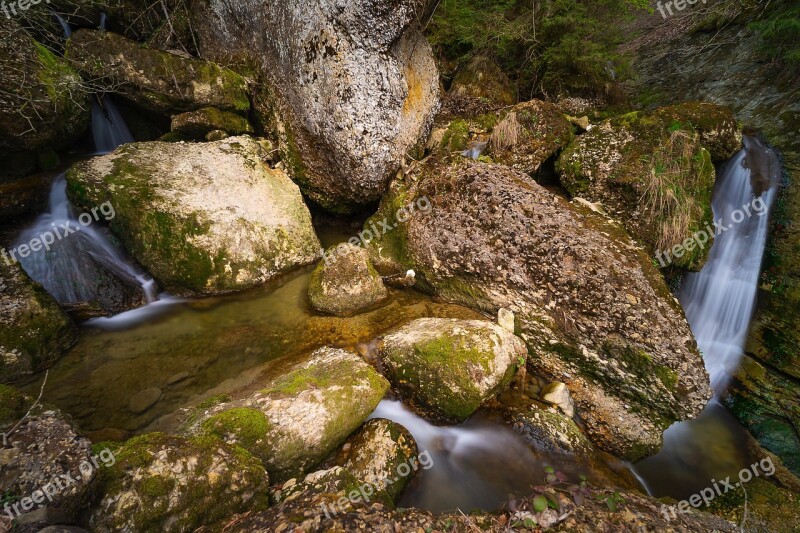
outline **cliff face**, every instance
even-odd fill
[[[800,384],[800,330],[797,326],[800,316],[800,233],[796,221],[800,212],[800,192],[796,184],[800,178],[800,100],[800,84],[775,65],[764,61],[758,52],[759,37],[747,26],[743,16],[723,24],[716,20],[709,31],[691,31],[709,25],[710,21],[701,13],[692,21],[675,19],[664,21],[656,14],[629,46],[638,55],[635,65],[638,76],[633,85],[634,96],[645,106],[698,99],[731,106],[739,121],[758,130],[782,154],[785,178],[773,216],[772,229],[763,266],[758,307],[749,336],[745,360],[728,393],[726,401],[738,418],[767,449],[779,455],[790,469],[800,474]]]
[[[424,5],[417,0],[394,2],[371,0],[348,2],[332,0],[274,2],[247,0],[228,2],[213,0],[198,7],[196,19],[203,56],[220,61],[245,61],[256,67],[268,82],[269,94],[259,99],[262,115],[274,115],[284,159],[293,178],[311,198],[331,211],[347,212],[379,199],[406,152],[425,134],[439,105],[438,73],[429,45],[419,31]]]

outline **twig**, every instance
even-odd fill
[[[49,370],[47,370],[41,387],[39,395],[35,401],[28,410],[26,414],[6,433],[4,435],[4,440],[13,433],[26,418],[30,415],[32,411],[39,403],[43,395],[43,393],[49,374]]]

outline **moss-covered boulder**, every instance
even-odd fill
[[[321,247],[311,224],[311,217],[298,188],[282,171],[269,169],[262,161],[263,149],[251,137],[235,137],[216,142],[195,144],[153,142],[125,145],[111,154],[82,162],[71,168],[67,175],[69,194],[74,203],[87,209],[107,201],[114,206],[116,214],[109,226],[134,257],[168,290],[177,294],[216,294],[253,287],[294,268],[318,259]]]
[[[517,170],[530,174],[536,173],[545,161],[557,155],[574,138],[572,125],[562,112],[553,104],[537,100],[531,100],[500,112],[497,116],[497,122],[493,127],[488,143],[489,151],[488,155],[496,162],[508,165]]]
[[[207,61],[182,56],[151,48],[111,32],[82,29],[73,34],[67,43],[65,55],[84,76],[96,80],[102,80],[109,90],[121,94],[143,108],[168,115],[178,111],[188,111],[210,106],[237,113],[247,113],[250,107],[246,80],[232,71]]]
[[[707,229],[713,222],[711,199],[716,175],[713,162],[727,159],[741,148],[741,132],[730,110],[713,104],[687,103],[659,109],[650,113],[634,112],[607,120],[577,138],[560,156],[557,166],[561,182],[571,195],[602,204],[611,215],[622,221],[631,235],[646,245],[654,257],[660,257],[662,266],[670,265],[669,256],[661,255],[702,231],[707,234],[708,242],[701,246],[691,246],[689,252],[673,259],[673,265],[699,271],[707,258],[714,232]]]
[[[63,352],[77,340],[77,330],[72,322],[55,301],[41,286],[31,280],[17,263],[9,263],[5,260],[0,260],[0,383],[12,382],[32,373],[42,370],[55,362]]]
[[[318,463],[339,446],[374,410],[388,389],[389,383],[356,354],[340,349],[322,348],[315,351],[306,362],[299,364],[286,373],[268,377],[260,390],[249,397],[220,403],[198,411],[192,417],[189,432],[217,436],[228,442],[242,446],[263,461],[273,480],[282,481],[299,476]]]
[[[254,131],[247,119],[239,115],[212,107],[205,107],[198,110],[175,115],[171,118],[171,131],[193,139],[203,139],[210,133],[214,131],[220,131],[231,135],[252,134]]]
[[[90,441],[79,435],[73,424],[57,410],[37,405],[27,417],[23,418],[34,399],[22,395],[8,387],[0,386],[0,401],[10,401],[11,405],[3,407],[0,411],[0,493],[4,502],[10,502],[15,516],[25,520],[38,510],[44,508],[54,513],[60,513],[70,520],[77,519],[78,512],[87,505],[99,471],[106,462],[99,459],[92,449]],[[103,452],[103,458],[109,457],[108,462],[113,459]],[[53,484],[56,479],[61,485]]]
[[[364,248],[346,243],[329,248],[323,255],[323,260],[312,273],[309,284],[309,295],[312,307],[319,311],[337,316],[348,316],[370,308],[387,298],[388,292],[380,276],[371,264],[368,253]]]
[[[342,446],[335,459],[336,464],[346,469],[359,480],[370,485],[377,491],[384,491],[392,501],[396,499],[419,467],[417,444],[409,431],[401,425],[386,419],[375,419],[370,420]]]
[[[0,154],[6,162],[7,154],[24,152],[33,155],[33,161],[37,151],[46,147],[59,149],[67,146],[85,132],[89,122],[89,103],[88,94],[78,74],[62,59],[36,41],[14,21],[4,19],[0,29],[0,84],[3,88],[3,94],[0,98]],[[2,166],[0,175],[16,175],[15,168]]]
[[[158,433],[153,433],[134,438],[112,449],[116,462],[111,466],[100,470],[98,496],[91,508],[90,523],[93,531],[152,531],[181,532],[192,531],[201,526],[213,523],[233,513],[267,508],[269,502],[268,493],[269,479],[261,463],[242,448],[226,444],[213,437],[182,438]]]
[[[528,408],[510,409],[508,414],[511,427],[536,449],[551,454],[560,454],[576,456],[582,459],[591,458],[595,454],[594,447],[572,419],[552,410],[532,406]]]
[[[415,320],[383,337],[380,357],[386,372],[395,386],[434,413],[450,420],[465,420],[486,400],[496,395],[509,385],[519,365],[523,364],[527,354],[524,343],[510,332],[491,322],[450,319],[425,318]]]
[[[492,112],[500,108],[514,105],[517,101],[515,88],[506,74],[494,60],[484,55],[477,55],[457,71],[442,104],[442,115],[447,116],[473,116]]]
[[[567,384],[588,437],[604,451],[633,460],[659,450],[663,431],[675,421],[699,415],[711,395],[707,373],[686,319],[652,261],[622,228],[589,209],[556,196],[523,174],[507,167],[463,159],[445,160],[432,157],[404,178],[396,181],[374,217],[379,221],[397,207],[424,196],[432,205],[368,245],[377,268],[393,272],[416,271],[418,283],[446,300],[460,303],[495,316],[501,307],[514,312],[519,335],[527,342],[529,372]]]

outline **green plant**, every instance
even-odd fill
[[[778,0],[771,4],[761,19],[754,22],[750,25],[762,38],[762,51],[770,57],[779,60],[794,73],[800,71],[800,5],[794,0]]]

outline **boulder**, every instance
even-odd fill
[[[650,113],[634,112],[607,120],[580,136],[562,152],[557,164],[561,182],[571,195],[602,204],[610,214],[622,222],[631,235],[646,245],[653,255],[670,250],[700,231],[710,232],[707,246],[693,246],[691,251],[674,261],[674,266],[697,270],[701,269],[707,258],[714,234],[705,228],[713,223],[711,200],[716,175],[713,162],[727,159],[741,149],[741,132],[730,110],[713,104],[687,103],[659,109]],[[667,259],[659,259],[665,267]]]
[[[7,260],[0,260],[0,383],[8,383],[19,379],[34,372],[40,371],[54,363],[64,351],[77,341],[77,330],[72,322],[55,301],[40,285],[30,280],[20,266]]]
[[[198,527],[213,523],[227,516],[250,509],[256,510],[268,507],[268,476],[260,462],[242,449],[208,437],[184,438],[152,433],[133,438],[114,450],[115,464],[102,470],[99,479],[98,495],[91,509],[89,521],[92,531],[102,532],[117,531],[154,531],[177,532],[192,531]]]
[[[658,451],[663,430],[674,422],[699,415],[711,395],[707,373],[684,315],[651,261],[621,228],[588,209],[559,198],[512,168],[460,159],[451,162],[433,157],[403,180],[397,180],[374,217],[379,220],[397,204],[425,195],[433,206],[368,244],[376,266],[396,272],[412,268],[438,296],[495,315],[501,307],[515,312],[517,327],[529,350],[528,371],[567,384],[590,438],[607,452],[633,460]]]
[[[234,113],[223,111],[213,107],[205,107],[198,110],[175,115],[171,118],[171,131],[192,138],[201,139],[213,132],[220,131],[232,135],[251,134],[255,131],[246,119]]]
[[[591,459],[596,453],[591,443],[581,431],[574,421],[557,412],[532,406],[528,408],[517,408],[508,410],[511,428],[524,438],[536,450],[551,454],[559,454],[575,456],[582,460]]]
[[[280,503],[310,493],[323,493],[335,496],[346,500],[356,495],[358,499],[364,498],[368,501],[377,501],[384,505],[393,506],[392,501],[386,493],[372,487],[368,487],[366,483],[358,479],[348,470],[338,465],[331,468],[310,473],[300,482],[293,479],[284,483],[277,489],[272,492],[272,498],[275,503]]]
[[[376,419],[366,421],[363,427],[346,442],[336,455],[335,463],[350,472],[359,480],[370,485],[376,491],[384,491],[392,502],[398,497],[419,466],[417,445],[411,433],[401,425],[386,419]]]
[[[257,65],[268,82],[268,97],[257,99],[261,114],[272,116],[278,131],[283,159],[293,178],[310,198],[330,211],[346,213],[377,201],[386,189],[392,176],[400,167],[405,154],[426,134],[439,105],[439,79],[431,49],[420,30],[420,18],[426,6],[417,0],[384,1],[364,0],[342,3],[337,0],[293,0],[260,4],[238,0],[227,2],[214,0],[200,3],[192,13],[202,55],[221,62],[233,60]]]
[[[246,80],[234,72],[207,61],[186,57],[143,46],[137,42],[107,31],[82,29],[75,32],[67,42],[65,54],[75,68],[88,78],[100,80],[106,85],[109,91],[119,93],[143,108],[166,115],[179,111],[190,111],[209,106],[237,113],[247,113],[250,107]]]
[[[0,428],[3,432],[4,447],[0,445],[0,489],[5,501],[12,503],[12,513],[19,522],[26,521],[44,509],[57,513],[70,520],[77,519],[78,512],[87,504],[99,469],[103,464],[95,456],[96,466],[92,460],[93,456],[90,440],[78,435],[74,427],[59,411],[38,405],[33,407],[30,415],[23,418],[34,401],[5,386],[0,386],[0,400],[11,401],[11,408],[5,407],[0,414]]]
[[[43,211],[47,204],[48,196],[51,186],[51,180],[38,175],[19,179],[5,183],[0,183],[0,221],[8,221],[31,212]]]
[[[251,137],[235,137],[216,142],[196,144],[153,142],[124,145],[111,154],[84,161],[71,168],[67,175],[70,197],[74,203],[87,209],[107,201],[114,206],[116,214],[109,226],[130,253],[170,292],[183,295],[224,293],[256,286],[294,268],[315,261],[321,247],[313,229],[309,212],[296,185],[281,171],[271,169],[262,163],[263,150]]]
[[[309,295],[312,307],[319,311],[337,316],[348,316],[370,308],[388,297],[388,293],[380,276],[371,264],[368,253],[364,248],[345,243],[330,248],[323,255],[324,261],[320,263],[312,273],[309,283]]]
[[[191,416],[188,432],[217,436],[228,442],[240,445],[262,460],[274,481],[284,481],[301,475],[337,448],[374,410],[390,385],[356,354],[344,350],[325,347],[312,352],[309,360],[296,366],[287,373],[268,377],[261,390],[245,398],[222,402],[200,410]]]
[[[435,413],[447,419],[461,421],[470,416],[483,402],[499,393],[510,384],[520,364],[524,364],[527,353],[523,341],[498,325],[487,321],[432,318],[424,318],[416,320],[383,336],[379,357],[386,372],[395,386]]]
[[[75,141],[85,132],[89,122],[89,103],[88,94],[79,75],[61,58],[37,42],[14,21],[4,20],[0,28],[0,84],[5,89],[0,100],[0,154],[5,160],[11,152],[21,157],[28,152],[35,162],[35,152],[45,148],[54,149],[64,148]],[[3,165],[0,175],[19,175],[14,168]]]
[[[517,101],[515,88],[506,74],[494,60],[484,55],[477,55],[457,71],[442,104],[442,115],[447,116],[475,116],[495,111],[499,108],[514,105]]]

